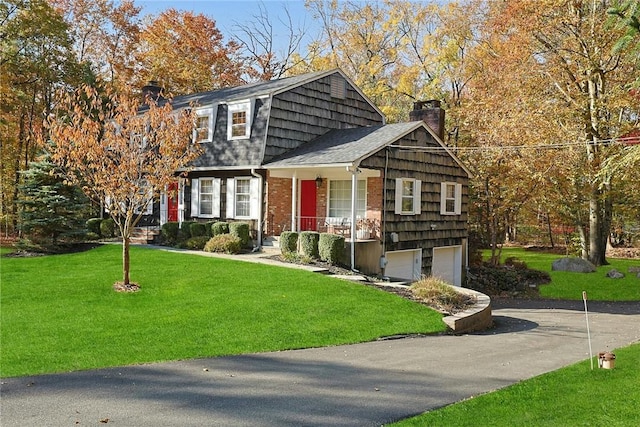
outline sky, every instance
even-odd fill
[[[305,8],[303,0],[264,0],[260,1],[250,0],[188,0],[184,1],[168,0],[134,0],[136,5],[142,8],[141,15],[156,14],[170,8],[182,11],[191,11],[195,13],[200,13],[214,20],[218,29],[223,33],[227,42],[230,38],[236,25],[246,25],[252,21],[256,21],[255,17],[260,15],[260,5],[264,8],[274,28],[274,44],[278,50],[278,40],[287,41],[287,26],[280,22],[281,18],[286,18],[285,6],[288,10],[295,28],[305,28],[306,39],[303,46],[320,32],[320,25],[312,16],[310,12]]]

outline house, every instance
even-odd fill
[[[470,172],[443,143],[444,113],[437,101],[415,103],[409,122],[386,125],[384,115],[341,70],[335,69],[260,83],[173,98],[174,110],[197,104],[197,121],[193,136],[195,143],[202,144],[203,153],[180,182],[174,197],[163,197],[154,210],[158,222],[191,220],[204,221],[245,221],[251,223],[257,245],[261,246],[265,239],[287,230],[339,233],[345,236],[349,257],[346,261],[354,270],[412,281],[424,274],[439,275],[455,285],[462,285],[466,265],[468,182]]]

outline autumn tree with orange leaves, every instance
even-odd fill
[[[192,144],[192,134],[195,118],[192,112],[184,110],[173,111],[169,101],[159,105],[148,98],[141,109],[140,104],[136,99],[110,92],[105,96],[92,87],[84,86],[72,93],[61,95],[54,113],[47,121],[50,137],[48,148],[52,156],[52,161],[61,167],[63,175],[67,182],[81,186],[87,196],[105,206],[118,228],[122,239],[123,285],[129,286],[130,257],[129,247],[132,231],[141,218],[146,209],[168,185],[176,180],[176,171],[185,169],[189,163],[199,155],[197,144]]]

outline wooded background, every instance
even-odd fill
[[[287,40],[273,40],[270,18],[266,13],[236,25],[234,33],[225,38],[212,17],[171,9],[146,17],[132,1],[86,0],[1,0],[0,7],[1,185],[0,215],[3,235],[12,235],[18,227],[18,188],[22,174],[42,151],[38,141],[47,139],[42,123],[54,110],[57,90],[71,91],[84,83],[107,86],[122,93],[137,94],[144,84],[155,79],[171,96],[204,91],[313,71],[339,67],[386,113],[389,122],[407,121],[414,101],[440,99],[447,112],[445,141],[473,172],[469,218],[472,235],[485,245],[513,241],[546,245],[568,244],[596,264],[604,263],[607,243],[631,245],[640,233],[640,43],[638,20],[640,8],[638,0],[511,0],[507,2],[473,0],[445,3],[398,1],[363,2],[306,0],[308,15],[322,24],[322,33],[308,45],[301,45],[305,29],[291,24]],[[279,19],[292,23],[285,6]]]

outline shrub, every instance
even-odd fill
[[[550,276],[547,272],[524,268],[518,268],[514,266],[503,265],[497,266],[486,264],[478,266],[474,266],[470,268],[468,278],[468,286],[472,289],[482,292],[489,295],[499,295],[503,293],[526,293],[533,289],[539,285],[551,282]]]
[[[242,247],[240,239],[230,234],[220,234],[213,237],[208,240],[204,247],[204,251],[209,252],[223,253],[234,254],[239,253]]]
[[[115,237],[115,222],[112,218],[109,218],[101,220],[100,225],[100,235],[104,237],[109,238]]]
[[[297,248],[298,234],[297,232],[285,231],[280,234],[279,242],[280,248],[282,254],[297,253]]]
[[[215,236],[223,234],[229,234],[229,224],[226,222],[215,222],[212,226],[211,231],[212,229],[212,235]]]
[[[430,306],[448,314],[452,314],[464,310],[467,306],[476,302],[476,298],[472,296],[463,294],[458,292],[451,286],[438,277],[425,277],[411,285],[410,290],[414,296]]]
[[[174,245],[178,242],[179,222],[168,222],[163,224],[161,228],[161,235],[164,243],[170,245]]]
[[[86,221],[86,227],[88,231],[97,235],[99,239],[100,235],[100,226],[102,219],[100,218],[91,218]]]
[[[192,238],[195,237],[207,236],[207,232],[206,225],[203,223],[195,222],[190,225],[190,235]]]
[[[98,240],[100,239],[100,235],[92,231],[88,231],[85,235],[85,239],[88,240]]]
[[[183,241],[188,239],[193,236],[191,236],[191,225],[197,223],[194,221],[183,221],[181,225],[178,234],[178,239],[179,241]]]
[[[210,221],[205,223],[206,233],[207,236],[209,237],[213,237],[213,225],[216,223],[212,221]]]
[[[249,224],[244,222],[233,222],[229,224],[229,234],[233,235],[240,239],[241,243],[241,247],[248,247],[250,240],[249,229]]]
[[[210,238],[207,236],[196,236],[188,239],[184,242],[184,246],[186,249],[195,250],[203,250]]]
[[[319,245],[319,233],[312,231],[304,231],[300,233],[300,240],[301,254],[313,258],[318,258],[319,256],[318,243]]]
[[[344,255],[345,237],[327,233],[321,233],[319,237],[319,244],[318,246],[320,259],[329,263],[336,264],[340,262]]]

